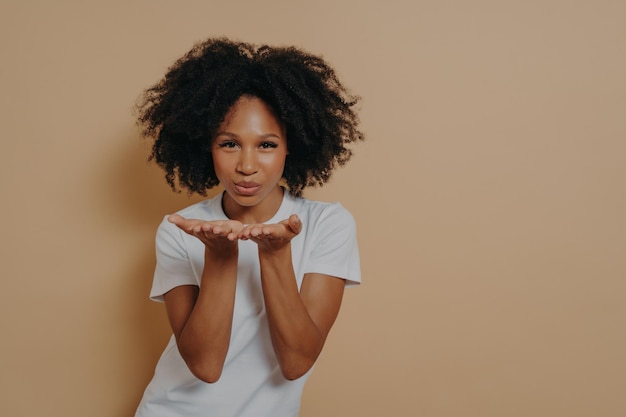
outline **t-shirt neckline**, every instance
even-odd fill
[[[293,207],[295,202],[295,198],[289,194],[289,193],[285,188],[283,194],[281,204],[278,209],[272,217],[263,224],[272,224],[277,223],[288,218],[293,212]],[[229,220],[229,218],[224,212],[222,203],[225,192],[224,190],[223,192],[219,194],[217,199],[215,201],[216,205],[215,208],[219,216],[224,220]]]

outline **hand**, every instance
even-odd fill
[[[239,235],[243,228],[243,224],[235,220],[226,220],[210,221],[194,219],[187,219],[177,214],[173,214],[168,217],[168,221],[174,224],[188,234],[197,238],[201,241],[209,248],[218,251],[236,248]]]
[[[257,243],[261,250],[269,251],[273,251],[281,249],[288,245],[292,239],[300,233],[302,229],[302,224],[300,219],[295,213],[288,218],[276,224],[251,224],[244,227],[237,237],[242,240],[251,240]]]

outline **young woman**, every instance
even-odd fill
[[[345,286],[361,282],[354,218],[340,205],[311,201],[301,198],[303,188],[327,183],[334,168],[345,163],[352,155],[347,145],[363,138],[354,108],[358,99],[350,95],[324,60],[295,48],[279,48],[238,43],[225,39],[211,39],[197,45],[170,68],[164,78],[145,93],[138,106],[138,118],[145,136],[154,140],[151,158],[165,169],[168,183],[206,196],[206,190],[220,184],[225,192],[166,217],[159,227],[156,239],[157,263],[150,297],[165,304],[173,335],[161,357],[137,411],[136,417],[210,416],[223,417],[290,417],[298,414],[303,386],[338,314]]]

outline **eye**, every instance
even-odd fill
[[[223,148],[232,149],[237,147],[238,145],[235,141],[231,140],[226,140],[219,142],[218,145],[219,148]]]
[[[264,141],[266,142],[262,142],[259,147],[262,149],[273,149],[278,147],[278,144],[274,142],[268,141]]]

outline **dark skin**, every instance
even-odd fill
[[[273,347],[283,375],[287,379],[295,379],[305,374],[316,361],[339,311],[345,284],[345,280],[322,274],[310,273],[305,275],[299,291],[292,263],[291,240],[302,231],[302,222],[295,214],[275,224],[264,224],[279,208],[284,192],[278,183],[287,151],[284,129],[269,109],[260,99],[241,98],[226,118],[212,146],[213,159],[217,174],[225,189],[223,202],[225,212],[230,219],[226,221],[208,221],[184,218],[178,215],[171,215],[168,220],[185,232],[203,242],[205,246],[205,264],[201,279],[201,286],[178,286],[164,295],[169,320],[181,354],[192,373],[205,382],[215,382],[220,378],[230,341],[237,274],[238,240],[250,240],[257,243],[263,293]]]

